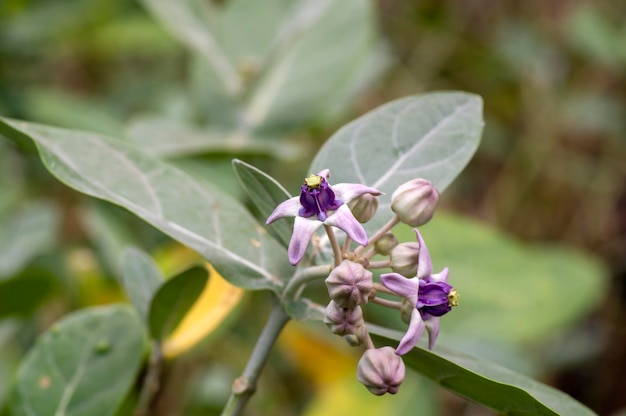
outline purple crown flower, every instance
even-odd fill
[[[347,204],[360,195],[367,194],[378,196],[382,193],[376,189],[360,184],[342,183],[332,186],[328,182],[329,170],[325,169],[316,175],[311,175],[304,180],[300,195],[289,199],[278,205],[267,219],[265,224],[270,224],[278,219],[286,217],[295,217],[293,234],[288,247],[288,255],[290,263],[295,266],[303,257],[309,242],[316,230],[323,224],[337,227],[344,231],[350,238],[359,244],[364,246],[368,243],[367,235],[363,227],[356,219],[350,210]]]

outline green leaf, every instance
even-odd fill
[[[236,158],[232,163],[234,169],[240,182],[248,194],[263,219],[267,218],[273,212],[277,205],[292,197],[278,181],[259,169]],[[291,238],[293,227],[292,222],[280,221],[268,229],[276,238],[287,248]]]
[[[464,353],[438,343],[433,352],[420,348],[415,348],[403,356],[405,364],[445,388],[459,395],[489,408],[503,415],[543,415],[547,416],[570,415],[582,416],[596,414],[569,396],[555,389],[493,363]],[[377,342],[386,343],[385,339],[399,340],[405,334],[373,325],[368,327]]]
[[[137,248],[133,247],[128,247],[122,254],[120,261],[120,266],[124,288],[132,303],[142,320],[147,321],[149,308],[154,295],[165,280],[157,266],[149,255]]]
[[[159,158],[170,158],[202,154],[215,154],[258,155],[272,157],[279,159],[292,159],[298,156],[298,148],[282,141],[272,140],[260,140],[242,133],[225,130],[195,128],[180,121],[168,120],[161,118],[146,118],[137,119],[130,123],[127,130],[128,139],[146,153]]]
[[[325,316],[325,308],[322,306],[308,299],[299,299],[295,300],[291,300],[284,302],[285,309],[289,316],[297,320],[312,320],[323,321]]]
[[[390,213],[390,199],[393,192],[399,185],[409,180],[421,177],[431,180],[440,192],[444,190],[468,163],[478,146],[482,129],[482,100],[477,96],[465,93],[443,92],[399,99],[379,107],[343,127],[326,142],[313,161],[310,171],[317,172],[326,168],[330,169],[332,182],[354,182],[372,186],[386,193],[379,198],[379,209],[377,214],[365,227],[370,230],[375,230],[388,220]]]
[[[270,62],[264,66],[247,106],[244,117],[247,123],[259,130],[271,130],[286,126],[292,127],[311,120],[318,116],[324,117],[336,111],[335,102],[344,103],[355,94],[356,90],[363,87],[383,71],[378,65],[372,65],[372,57],[381,55],[375,23],[374,2],[359,0],[309,0],[300,3],[289,11],[278,31]],[[387,60],[378,60],[378,64]]]
[[[189,269],[163,283],[154,296],[150,305],[149,316],[149,326],[151,335],[155,338],[161,340],[168,336],[176,327],[201,294],[208,279],[208,273],[205,267],[196,266]]]
[[[53,204],[42,201],[32,201],[29,205],[23,206],[11,216],[4,218],[0,227],[0,278],[11,276],[18,272],[34,257],[53,248],[57,238],[57,233],[60,220],[60,215],[57,208]]]
[[[120,205],[175,239],[199,252],[211,262],[218,272],[233,284],[248,289],[268,289],[279,291],[285,279],[292,273],[284,248],[262,228],[241,204],[207,181],[200,181],[164,162],[146,155],[126,142],[91,133],[67,130],[36,124],[0,119],[0,133],[13,140],[30,139],[36,143],[44,164],[50,172],[67,185],[79,191]]]
[[[66,317],[41,336],[25,358],[18,372],[11,405],[15,416],[29,415],[100,416],[113,415],[134,384],[147,347],[147,342],[139,319],[131,308],[121,305],[115,305],[81,310]]]

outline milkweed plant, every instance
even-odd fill
[[[586,415],[594,413],[562,392],[442,342],[449,316],[461,322],[467,310],[456,268],[446,266],[436,250],[429,251],[424,225],[436,223],[440,195],[461,172],[478,148],[483,127],[482,98],[474,94],[450,91],[404,97],[382,105],[339,128],[315,154],[294,156],[301,160],[299,185],[286,187],[268,173],[245,160],[247,153],[271,158],[270,173],[280,172],[291,143],[267,136],[268,131],[287,131],[297,120],[337,119],[337,108],[374,76],[372,63],[380,57],[371,22],[371,3],[359,0],[304,2],[281,31],[269,24],[258,29],[277,33],[268,47],[270,58],[242,74],[230,59],[249,56],[250,50],[225,52],[229,30],[240,31],[240,25],[224,24],[216,38],[197,20],[203,18],[186,2],[145,1],[147,6],[166,27],[204,61],[202,78],[212,88],[204,103],[213,113],[227,113],[222,124],[202,130],[158,119],[136,124],[125,139],[0,117],[0,134],[19,146],[37,152],[46,169],[58,180],[78,192],[118,205],[200,256],[202,261],[174,271],[167,280],[148,254],[135,246],[121,251],[118,275],[129,302],[80,309],[56,321],[31,348],[18,367],[11,388],[11,411],[16,415],[150,415],[155,409],[155,400],[168,375],[161,367],[187,350],[203,348],[207,328],[224,319],[246,291],[264,291],[271,300],[271,310],[239,376],[228,382],[231,387],[222,415],[240,415],[258,387],[260,375],[285,325],[291,320],[312,320],[349,344],[360,358],[352,374],[368,391],[377,396],[402,392],[407,372],[415,371],[461,396],[503,414]],[[199,150],[234,154],[230,176],[240,183],[246,198],[227,193],[219,183],[226,175],[199,175],[172,162],[176,152]],[[375,318],[381,308],[395,317],[389,328]],[[303,85],[299,76],[319,69],[310,85]],[[272,8],[281,23],[286,18],[281,7]],[[230,10],[233,14],[255,11],[255,7]],[[247,16],[247,24],[261,24],[261,18]],[[308,49],[333,41],[333,48]],[[116,225],[103,221],[102,233]],[[366,28],[345,33],[344,27]]]

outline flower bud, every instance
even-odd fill
[[[382,395],[386,393],[394,394],[398,391],[400,384],[404,381],[405,373],[405,366],[401,357],[396,354],[393,348],[387,346],[377,349],[369,349],[365,351],[358,364],[357,377],[360,382],[372,393],[376,395]]]
[[[352,309],[340,307],[332,300],[326,308],[326,313],[324,318],[324,322],[330,329],[332,333],[342,336],[352,334],[356,334],[359,327],[363,326],[364,322],[361,308],[358,306]]]
[[[400,221],[413,227],[418,227],[428,222],[434,214],[439,198],[439,192],[433,187],[432,182],[422,178],[409,181],[399,186],[392,195],[391,209],[398,215]]]
[[[394,248],[399,244],[395,236],[391,233],[387,233],[380,238],[374,245],[376,252],[382,255],[389,255]]]
[[[352,212],[355,218],[361,223],[365,223],[371,219],[377,211],[378,207],[378,198],[371,194],[365,193],[352,200],[348,205]]]
[[[354,308],[359,305],[367,303],[369,297],[373,290],[373,284],[372,273],[364,268],[361,264],[349,261],[345,259],[341,264],[332,270],[325,282],[331,299],[341,308]]]
[[[409,278],[416,276],[417,270],[419,252],[420,244],[412,241],[407,243],[402,243],[396,246],[392,251],[390,257],[392,270],[397,273]]]

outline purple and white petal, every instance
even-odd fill
[[[337,227],[344,231],[350,238],[362,246],[366,246],[368,242],[367,233],[363,227],[356,219],[346,204],[343,204],[323,222],[324,224]]]
[[[321,176],[327,179],[330,177],[330,170],[328,169],[324,169],[316,174],[318,175],[316,176]]]
[[[293,217],[297,216],[300,209],[301,205],[299,201],[299,196],[289,199],[279,204],[266,220],[266,224],[270,224],[278,219],[286,217]]]
[[[417,309],[413,309],[410,320],[409,328],[396,349],[396,354],[401,355],[405,354],[411,350],[414,347],[425,328],[425,324],[421,317],[421,316]]]
[[[440,323],[440,318],[433,316],[425,321],[426,330],[427,330],[429,338],[428,347],[431,351],[434,347],[435,343],[438,336]]]
[[[352,183],[342,183],[331,186],[336,195],[338,199],[347,204],[348,203],[357,197],[364,194],[371,194],[377,196],[383,194],[379,190],[365,185]]]
[[[322,225],[322,221],[295,216],[294,228],[288,249],[288,257],[291,264],[296,265],[301,260],[305,253],[309,242],[317,229]]]
[[[436,274],[431,275],[431,281],[436,282],[443,282],[447,283],[448,281],[449,270],[446,266],[442,271]]]
[[[419,280],[416,278],[409,279],[397,273],[387,273],[380,276],[381,281],[386,288],[408,300],[415,306],[418,300]]]
[[[419,245],[417,276],[419,278],[425,278],[431,275],[432,271],[432,264],[428,249],[418,229],[413,229],[416,233],[417,238]]]

